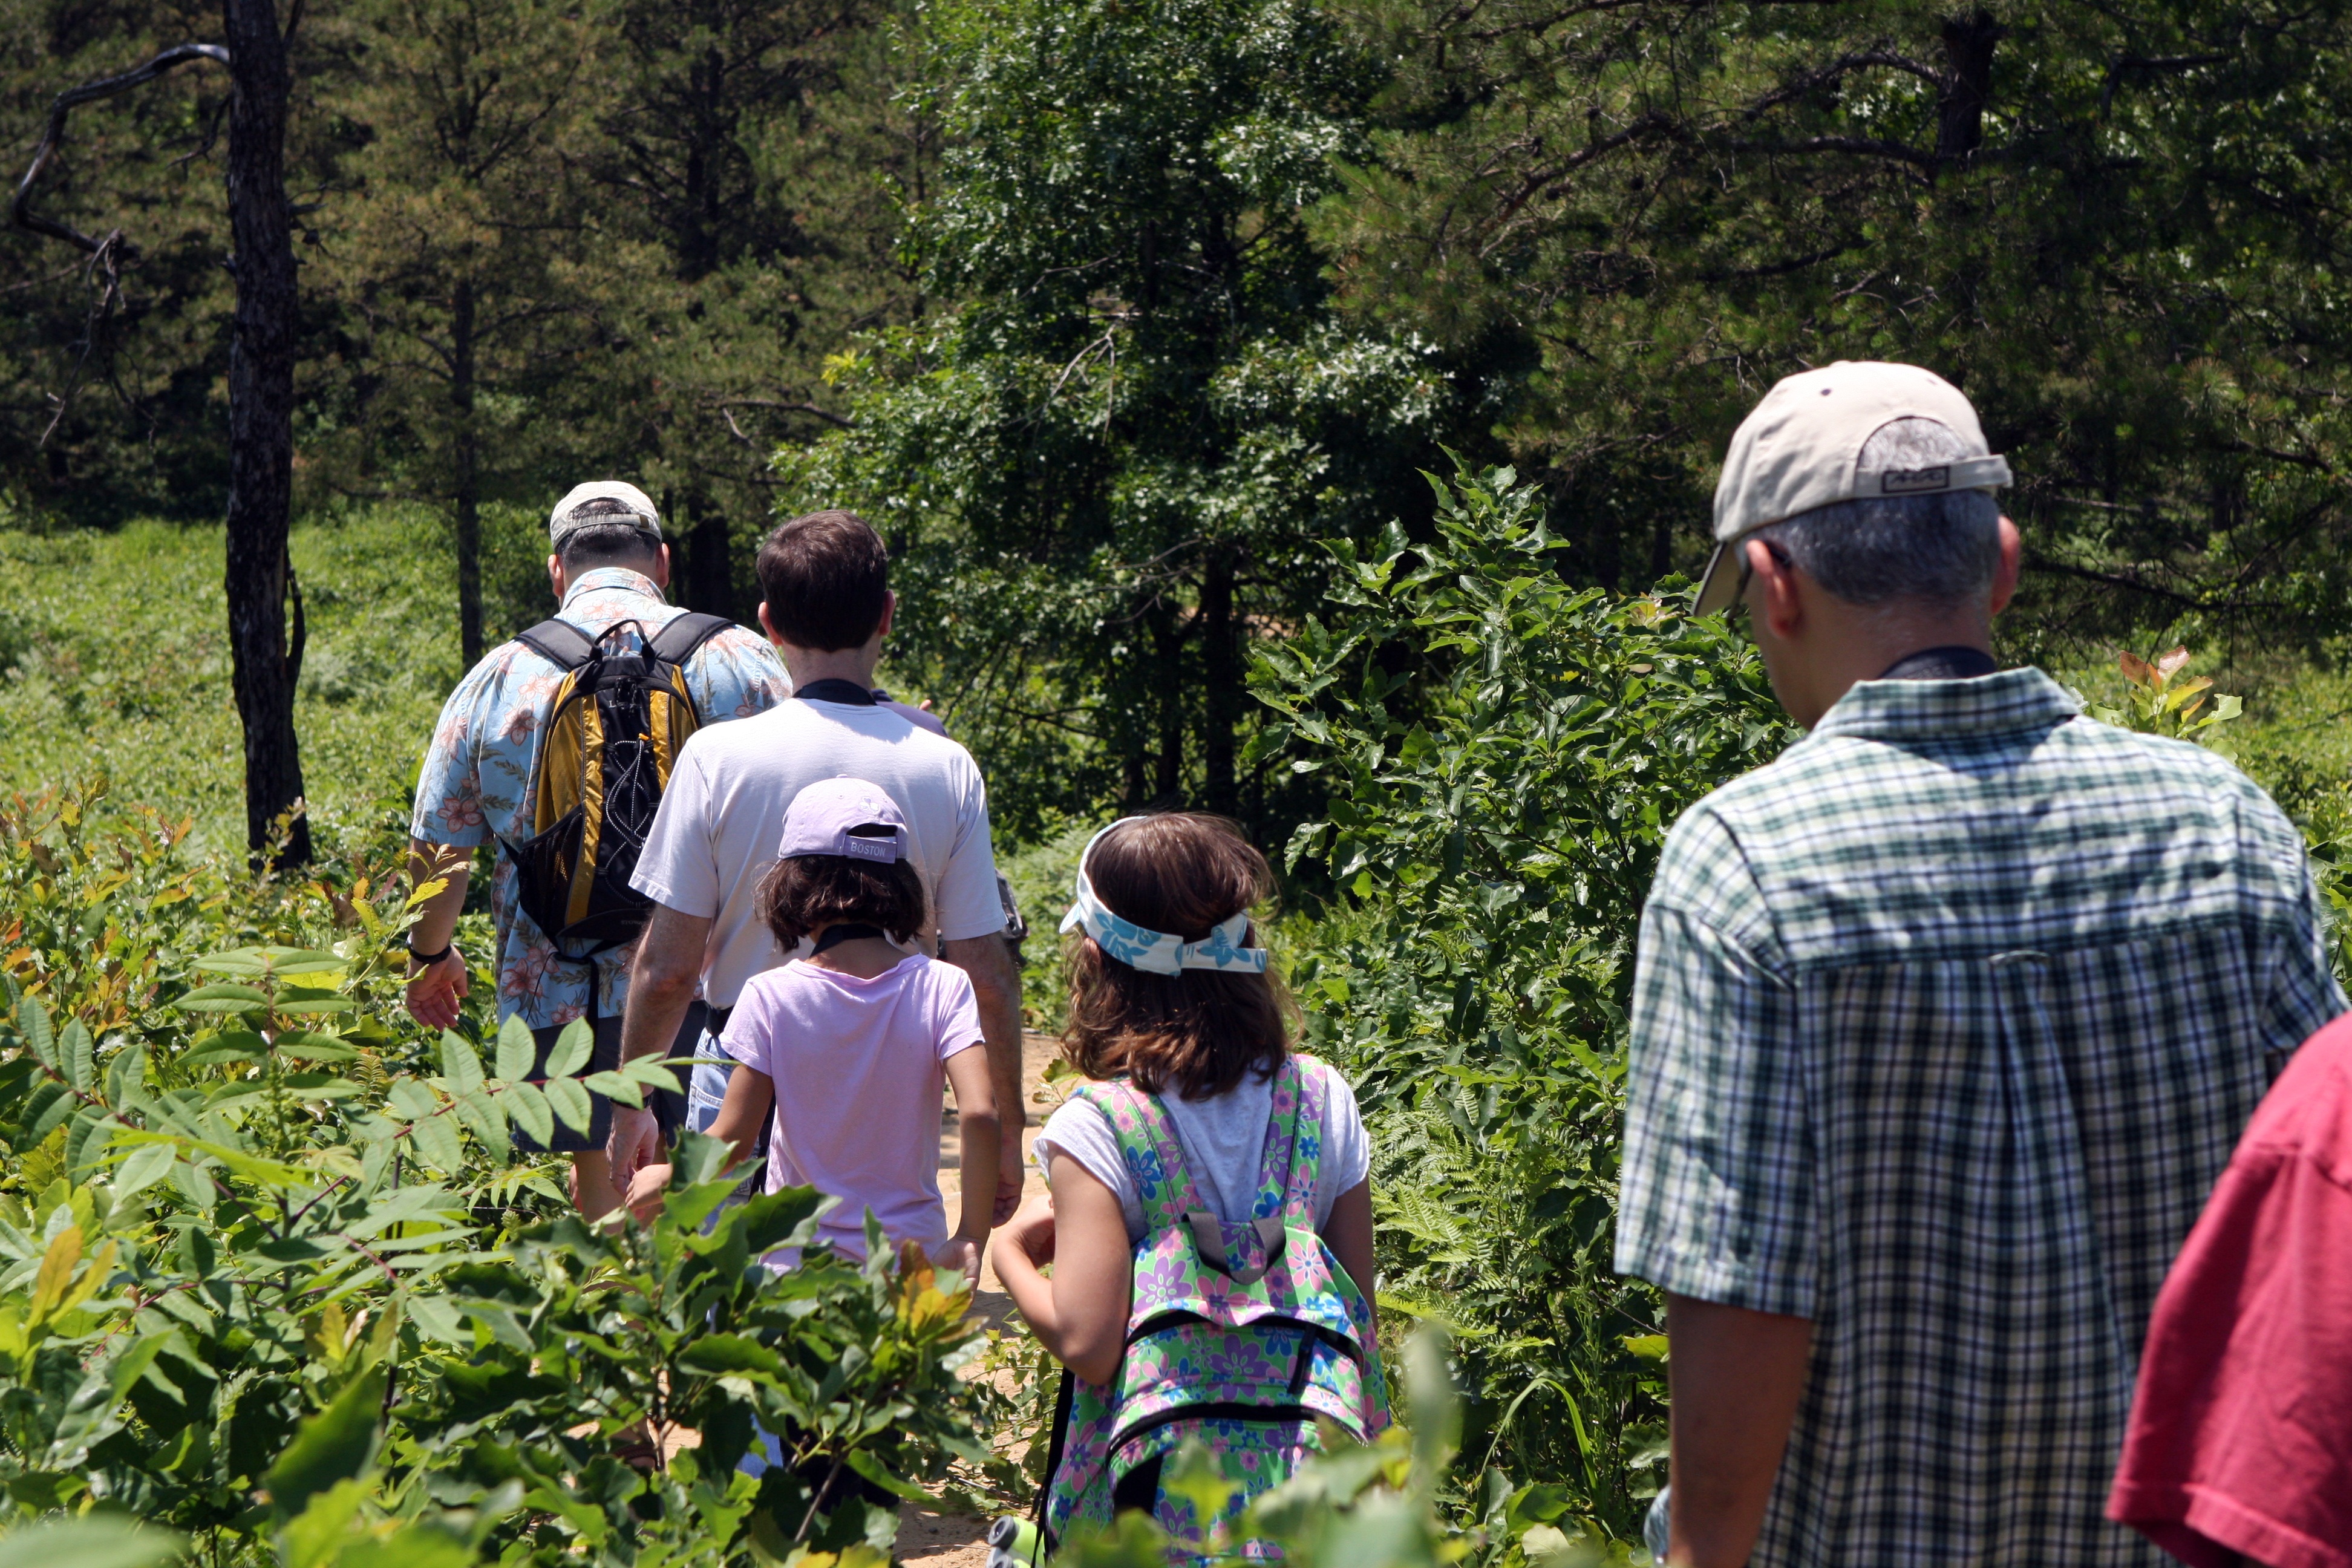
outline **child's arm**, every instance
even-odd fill
[[[960,1182],[961,1194],[961,1223],[955,1234],[932,1255],[937,1266],[961,1268],[971,1287],[977,1287],[982,1254],[989,1236],[998,1179],[999,1121],[994,1105],[986,1050],[969,1047],[947,1058],[945,1069],[957,1106],[961,1149]]]
[[[724,1100],[709,1134],[733,1143],[730,1163],[748,1157],[756,1145],[757,1133],[773,1101],[773,1085],[769,1076],[740,1063],[733,1069]],[[659,1208],[672,1173],[670,1163],[641,1166],[631,1181],[625,1203],[640,1222],[649,1223]]]
[[[1088,1382],[1106,1385],[1117,1373],[1123,1357],[1131,1295],[1131,1251],[1118,1196],[1073,1160],[1057,1156],[1052,1168],[1053,1198],[1029,1200],[1002,1234],[995,1267],[1026,1322],[1050,1353]],[[1049,1261],[1055,1270],[1050,1281],[1038,1270]]]
[[[1377,1310],[1374,1294],[1373,1215],[1368,1179],[1338,1196],[1332,1213],[1320,1233],[1336,1258],[1363,1296],[1377,1330]]]

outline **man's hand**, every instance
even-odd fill
[[[613,1184],[618,1191],[634,1195],[636,1177],[660,1162],[664,1153],[657,1119],[651,1110],[617,1102],[614,1101],[606,1152]]]
[[[453,1027],[459,1018],[462,1001],[468,993],[470,978],[463,954],[453,943],[442,957],[431,964],[420,964],[411,959],[405,995],[406,1007],[414,1019],[429,1030],[442,1030]]]

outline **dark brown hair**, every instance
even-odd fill
[[[879,626],[886,605],[887,553],[880,537],[865,520],[847,510],[829,510],[803,515],[779,526],[762,544],[755,568],[774,632],[789,645],[815,651],[834,651],[861,647]]]
[[[833,854],[780,858],[762,879],[758,895],[761,917],[787,952],[815,931],[832,924],[853,922],[876,925],[901,943],[909,942],[924,923],[927,908],[925,890],[913,865],[905,859],[883,864]]]
[[[1064,1052],[1082,1073],[1096,1079],[1128,1074],[1138,1088],[1153,1094],[1171,1089],[1186,1100],[1208,1099],[1237,1087],[1246,1072],[1265,1079],[1283,1062],[1297,1016],[1297,1007],[1277,976],[1201,970],[1165,974],[1136,969],[1108,957],[1092,939],[1079,933],[1069,947],[1070,996]],[[1273,891],[1272,869],[1233,822],[1202,814],[1167,813],[1118,826],[1096,844],[1085,866],[1097,898],[1113,914],[1190,942],[1206,939],[1213,926],[1260,902]],[[1254,923],[1244,943],[1258,945]]]

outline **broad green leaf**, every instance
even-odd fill
[[[515,1081],[499,1097],[518,1130],[530,1135],[543,1150],[551,1145],[553,1136],[553,1118],[549,1100],[540,1088],[528,1082]]]
[[[593,1104],[589,1092],[577,1079],[567,1077],[551,1077],[543,1086],[543,1092],[556,1116],[575,1131],[584,1135],[589,1131],[593,1116]]]
[[[460,1095],[479,1089],[486,1080],[479,1057],[471,1044],[453,1031],[444,1031],[440,1043],[440,1056],[444,1075],[448,1080],[452,1092]]]
[[[114,1197],[119,1202],[171,1175],[175,1160],[175,1151],[170,1144],[155,1143],[137,1147],[119,1167],[113,1184]]]
[[[318,991],[285,986],[280,991],[275,1004],[275,1012],[289,1016],[311,1016],[355,1011],[359,1005],[355,999],[331,991]]]
[[[289,1033],[278,1036],[274,1047],[279,1055],[298,1060],[315,1062],[340,1062],[356,1060],[359,1053],[338,1037],[318,1033]]]
[[[443,1296],[416,1293],[402,1297],[405,1312],[427,1336],[445,1344],[470,1350],[475,1341],[462,1315]]]
[[[215,1065],[226,1063],[258,1061],[268,1055],[268,1043],[260,1034],[250,1031],[226,1031],[207,1038],[203,1045],[179,1058],[184,1065]]]
[[[281,1521],[300,1514],[316,1493],[362,1474],[373,1459],[378,1439],[378,1421],[385,1389],[385,1370],[378,1363],[355,1377],[322,1412],[305,1422],[293,1441],[268,1471],[265,1480],[273,1511]]]
[[[575,1019],[562,1029],[550,1053],[545,1070],[548,1077],[574,1077],[590,1062],[593,1047],[593,1028],[583,1019]]]
[[[265,965],[253,950],[247,949],[212,954],[194,961],[191,967],[200,973],[226,974],[242,977],[257,977],[265,972]]]
[[[278,1532],[277,1542],[281,1568],[322,1568],[338,1558],[367,1489],[358,1478],[345,1479],[312,1496],[299,1515],[287,1521]]]
[[[24,1525],[0,1536],[0,1568],[151,1568],[178,1555],[185,1542],[177,1533],[111,1514],[95,1514],[62,1521],[47,1521]]]
[[[270,1002],[267,994],[254,986],[232,984],[215,984],[200,987],[186,994],[172,1005],[180,1010],[213,1013],[248,1013],[267,1010]]]
[[[531,1030],[518,1015],[511,1015],[500,1025],[496,1042],[497,1076],[511,1082],[530,1078],[536,1054]]]
[[[478,1089],[457,1097],[455,1102],[456,1114],[492,1153],[502,1160],[509,1147],[509,1140],[504,1114],[497,1103],[497,1097]]]
[[[429,1088],[415,1079],[404,1076],[392,1082],[386,1093],[387,1105],[395,1114],[410,1121],[417,1121],[434,1114],[440,1103]]]
[[[332,1100],[358,1097],[366,1094],[364,1087],[352,1080],[326,1073],[297,1073],[285,1075],[279,1081],[284,1091],[299,1100]]]
[[[462,1143],[455,1121],[448,1115],[433,1115],[418,1119],[410,1129],[411,1141],[418,1154],[445,1174],[454,1177],[461,1173],[464,1164]]]
[[[620,1069],[622,1076],[646,1087],[677,1092],[682,1088],[673,1068],[658,1059],[651,1058],[639,1058],[625,1063]]]
[[[593,1074],[582,1080],[591,1091],[603,1094],[617,1102],[635,1107],[643,1107],[643,1089],[638,1082],[617,1072],[604,1071]]]
[[[76,1089],[86,1093],[93,1089],[97,1081],[93,1043],[88,1028],[79,1018],[69,1018],[58,1042],[59,1054],[68,1075]]]

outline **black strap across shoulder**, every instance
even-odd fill
[[[578,626],[559,617],[546,620],[518,635],[516,639],[566,672],[579,668],[592,658],[598,642]],[[735,624],[724,616],[690,612],[675,618],[649,639],[650,651],[661,661],[682,666],[705,641]]]
[[[581,628],[561,618],[550,618],[519,634],[515,639],[562,669],[569,671],[582,668],[594,653],[595,642]]]
[[[671,664],[682,666],[700,646],[714,636],[734,625],[728,617],[700,613],[689,613],[676,617],[653,637],[649,646],[656,658]]]

